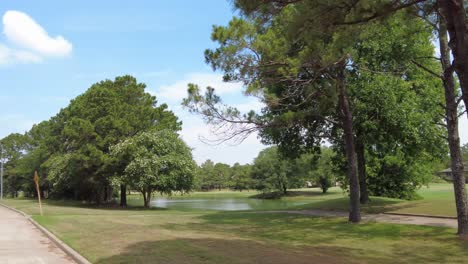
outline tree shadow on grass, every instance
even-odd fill
[[[154,241],[146,241],[133,244],[124,249],[121,253],[110,257],[97,260],[95,264],[118,263],[214,263],[263,263],[267,264],[294,263],[318,263],[322,264],[335,263],[361,263],[346,253],[338,247],[292,247],[273,245],[250,240],[236,239],[216,239],[206,238],[202,239],[178,238],[177,239]]]
[[[121,211],[165,211],[169,209],[165,208],[159,207],[154,207],[146,208],[143,206],[134,205],[130,205],[123,207],[118,204],[114,203],[103,204],[99,205],[80,201],[70,200],[56,200],[48,199],[43,201],[44,205],[49,206],[69,208],[74,208],[102,210]]]
[[[374,214],[387,212],[409,208],[417,206],[418,204],[402,200],[379,197],[371,197],[371,201],[365,205],[361,205],[361,211],[365,213]],[[304,205],[300,205],[290,209],[316,209],[332,211],[349,211],[349,198],[345,197],[341,198],[314,201]]]
[[[340,255],[354,256],[358,258],[366,258],[375,257],[375,260],[368,263],[394,263],[396,259],[400,263],[444,263],[462,260],[467,257],[468,242],[458,240],[453,229],[438,227],[428,227],[409,225],[385,224],[377,223],[355,224],[347,223],[345,219],[339,218],[317,217],[273,213],[221,212],[201,216],[203,221],[199,223],[194,223],[179,225],[167,225],[163,228],[180,231],[203,232],[209,231],[222,233],[229,232],[238,236],[261,240],[270,243],[288,245],[299,245],[305,247],[340,247]]]

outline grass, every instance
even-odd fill
[[[201,211],[185,212],[170,210],[126,210],[87,208],[69,202],[53,203],[46,202],[46,216],[32,215],[35,219],[94,263],[284,263],[311,263],[314,258],[321,263],[394,263],[396,258],[401,263],[452,263],[461,262],[468,257],[468,243],[457,239],[452,229],[374,223],[355,225],[346,223],[344,219],[334,218],[322,218],[273,213]],[[30,200],[6,200],[9,205],[34,213],[35,202]]]
[[[325,218],[263,212],[228,212],[209,210],[167,210],[159,209],[145,210],[140,207],[130,207],[130,209],[89,207],[81,203],[66,201],[46,201],[44,208],[45,216],[39,216],[36,201],[24,199],[4,200],[9,205],[28,213],[36,220],[94,263],[315,263],[395,263],[396,259],[400,263],[464,263],[468,257],[468,242],[456,238],[454,229],[377,223],[351,224],[340,218]],[[315,190],[298,190],[281,199],[296,201],[306,201],[304,208],[322,208],[342,209],[346,207],[345,198],[340,190],[332,189],[329,195],[321,195]],[[448,201],[450,192],[448,186],[442,184],[420,191],[424,199],[420,201],[405,202],[398,200],[373,198],[373,203],[367,210],[383,210],[407,203],[412,204],[414,210],[425,211],[425,203]],[[232,192],[223,191],[211,193],[193,193],[190,198],[232,198]],[[247,198],[255,193],[235,193],[237,198]],[[140,204],[137,195],[129,198],[131,204]]]
[[[456,217],[456,211],[452,184],[446,183],[433,183],[428,187],[424,187],[418,190],[418,194],[422,199],[411,201],[381,197],[371,197],[371,203],[362,206],[363,212],[370,213],[383,213],[381,212],[407,214],[426,215],[450,217]],[[335,210],[348,211],[349,200],[347,196],[341,195],[341,197],[337,197],[337,190],[333,188],[331,195],[326,199],[319,201],[311,201],[310,203],[296,207],[299,209],[314,209]]]
[[[456,217],[456,212],[455,201],[452,184],[431,184],[429,188],[423,188],[418,192],[422,197],[423,199],[411,202],[403,203],[404,206],[392,211],[399,213],[422,214],[441,216],[445,216]]]

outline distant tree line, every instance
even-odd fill
[[[338,185],[348,192],[345,162],[342,153],[336,151],[336,146],[327,147],[323,146],[315,152],[302,154],[298,157],[293,159],[282,156],[277,147],[269,147],[261,151],[251,164],[242,165],[237,163],[232,166],[222,163],[215,163],[208,159],[198,167],[195,179],[195,190],[206,191],[228,189],[241,191],[248,190],[256,190],[266,194],[265,197],[278,197],[286,194],[289,189],[312,187],[319,187],[325,194],[330,187]],[[439,160],[419,158],[409,159],[400,153],[393,155],[382,155],[378,158],[366,153],[367,163],[366,167],[368,178],[367,191],[369,196],[381,196],[404,199],[412,199],[417,198],[416,192],[418,188],[429,183],[435,177],[435,173],[444,163],[443,159]],[[468,148],[467,143],[463,149]]]
[[[319,157],[312,155],[304,155],[299,159],[289,159],[281,157],[276,147],[270,147],[261,151],[252,164],[248,164],[242,165],[237,163],[232,166],[221,163],[214,163],[210,160],[206,161],[199,166],[196,176],[196,187],[198,190],[205,191],[227,189],[242,191],[247,190],[256,190],[266,194],[276,193],[278,196],[286,194],[288,189],[319,186],[326,192],[334,180],[332,173],[325,172],[332,169],[331,163],[324,162],[319,164],[318,160],[328,159],[330,161],[329,157],[325,155]],[[327,154],[330,149],[324,148]]]

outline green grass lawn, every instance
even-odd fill
[[[400,207],[391,211],[394,212],[400,213],[423,214],[441,216],[447,216],[456,217],[456,211],[454,193],[452,184],[431,184],[429,188],[423,188],[420,190],[418,192],[423,199],[415,201],[406,202],[402,203]]]
[[[433,183],[428,187],[424,187],[417,191],[421,199],[412,201],[408,201],[382,197],[371,197],[371,201],[369,204],[362,206],[362,211],[369,213],[379,213],[383,212],[409,214],[456,217],[456,211],[452,184],[446,183]],[[320,201],[311,201],[310,203],[296,207],[299,209],[315,209],[336,210],[340,210],[344,211],[348,210],[349,200],[347,196],[342,194],[341,190],[337,188],[333,188],[330,195],[328,198]]]
[[[93,208],[77,202],[59,201],[46,201],[44,208],[45,216],[39,216],[36,201],[23,199],[4,200],[9,205],[24,211],[94,263],[396,263],[464,263],[468,258],[468,242],[457,238],[454,229],[377,223],[351,224],[340,218],[326,218],[263,212],[227,212],[211,210],[186,210],[158,209],[146,210],[139,207],[132,207],[128,209],[112,208]],[[420,192],[424,199],[410,202],[388,199],[373,199],[372,209],[365,210],[379,210],[407,203],[413,203],[413,209],[424,212],[425,203],[441,203],[445,199],[449,201],[449,185],[437,185]],[[298,190],[283,199],[308,201],[303,207],[326,208],[326,205],[338,209],[347,203],[340,201],[345,198],[340,190],[332,189],[330,194],[321,195],[314,190]],[[225,191],[212,193],[195,193],[190,196],[194,198],[219,197],[227,198],[232,197],[232,192]],[[251,196],[252,192],[234,193],[239,199]],[[137,195],[129,198],[131,204],[140,204]],[[409,206],[398,210],[407,210]]]

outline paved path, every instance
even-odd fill
[[[453,219],[433,217],[419,216],[400,215],[388,214],[363,214],[362,220],[372,222],[372,221],[388,223],[405,224],[419,225],[430,226],[439,226],[444,227],[457,228],[457,220]],[[347,212],[332,211],[318,210],[289,210],[287,211],[267,211],[270,212],[280,212],[294,214],[298,214],[315,216],[336,217],[349,217]]]
[[[0,264],[62,264],[75,263],[60,249],[51,241],[38,229],[23,216],[0,205]]]

